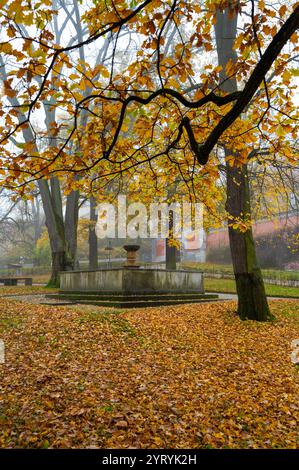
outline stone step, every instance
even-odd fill
[[[177,291],[139,291],[135,293],[127,292],[125,290],[121,291],[115,291],[93,290],[87,290],[60,290],[57,295],[91,295],[120,296],[124,296],[124,295],[132,297],[139,296],[147,296],[168,295],[172,295],[170,296],[176,295],[183,296],[187,295],[204,296],[207,295],[201,291],[195,290],[197,291],[181,291],[183,292]],[[48,294],[51,295],[53,294]]]
[[[47,294],[46,297],[52,299],[57,299],[61,300],[63,299],[76,301],[77,300],[96,300],[103,301],[107,300],[112,301],[144,301],[155,300],[153,301],[162,300],[198,300],[215,299],[219,298],[217,294],[195,294],[189,293],[185,294],[175,293],[171,294],[167,293],[163,294],[158,293],[150,294],[130,295],[120,294],[116,294],[88,293],[70,293],[62,292],[57,294]]]
[[[87,301],[78,301],[75,303],[80,304],[111,307],[130,309],[133,308],[143,308],[164,306],[168,306],[184,304],[202,303],[206,303],[214,301],[218,301],[220,299],[212,299],[200,300],[196,299],[192,300],[190,299],[186,300],[182,299],[183,300],[160,300],[152,301],[154,300],[144,301],[135,301],[137,302],[129,301]]]
[[[217,295],[205,295],[201,294],[201,298],[188,296],[188,298],[182,298],[182,296],[173,296],[173,298],[163,298],[163,296],[158,296],[143,300],[137,299],[133,296],[128,300],[111,296],[109,299],[104,299],[97,296],[97,298],[78,298],[81,296],[77,295],[75,299],[73,296],[63,296],[64,299],[71,301],[76,304],[92,305],[99,306],[109,307],[126,308],[141,308],[165,306],[177,305],[190,303],[194,303],[211,302],[220,300]],[[46,296],[48,298],[56,294],[52,294]],[[57,295],[54,297],[57,298]]]

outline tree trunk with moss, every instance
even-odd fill
[[[242,320],[249,319],[261,321],[267,321],[273,318],[269,309],[264,286],[261,270],[258,263],[253,235],[251,227],[244,232],[238,229],[234,229],[231,225],[232,220],[229,220],[229,238],[238,299],[238,314]],[[250,196],[247,169],[246,164],[241,168],[232,168],[227,165],[227,196],[226,209],[230,217],[236,220],[251,218]]]
[[[241,168],[231,167],[227,162],[226,166],[227,184],[227,195],[226,208],[228,215],[228,223],[229,239],[238,298],[238,313],[241,319],[250,319],[260,321],[268,321],[272,319],[267,300],[261,270],[258,263],[253,235],[251,227],[244,232],[232,227],[232,221],[251,220],[250,194],[247,165],[243,165]],[[233,46],[237,31],[237,14],[230,15],[228,8],[222,11],[218,10],[215,28],[218,59],[218,63],[222,66],[221,77],[223,91],[229,93],[237,91],[237,83],[235,77],[228,77],[225,72],[227,63],[231,60],[235,62],[236,56]],[[233,142],[227,142],[224,154],[227,156],[233,152]]]
[[[89,269],[95,270],[98,269],[98,241],[95,229],[96,221],[97,223],[97,218],[96,201],[94,197],[90,197],[90,220],[92,223],[89,228]]]
[[[169,236],[165,241],[165,253],[166,265],[166,269],[171,270],[176,270],[177,264],[176,265],[177,259],[177,249],[175,245],[171,244],[173,237],[173,230],[174,218],[173,211],[169,211],[169,218],[168,222],[169,226]]]

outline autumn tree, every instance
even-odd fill
[[[6,35],[1,46],[2,53],[14,61],[10,77],[4,80],[4,93],[18,100],[20,107],[15,103],[12,110],[1,107],[7,125],[2,130],[1,150],[3,157],[4,184],[20,191],[37,179],[63,177],[67,181],[66,190],[102,195],[108,182],[124,175],[135,185],[157,188],[160,182],[170,186],[179,174],[193,201],[202,200],[210,211],[215,209],[220,159],[225,159],[228,189],[227,211],[239,300],[240,318],[270,319],[260,274],[255,257],[251,228],[247,172],[248,159],[254,162],[256,145],[261,139],[267,143],[267,152],[292,163],[297,160],[289,139],[295,138],[297,117],[292,101],[294,89],[294,73],[291,58],[298,52],[297,33],[299,22],[299,8],[297,3],[269,6],[262,0],[208,0],[195,2],[190,0],[148,0],[140,2],[122,0],[116,3],[95,0],[91,6],[82,5],[76,10],[87,30],[87,35],[66,45],[55,43],[44,22],[42,28],[36,9],[27,10],[23,1],[6,3],[2,27]],[[68,117],[64,139],[48,146],[37,155],[27,147],[22,152],[9,148],[8,139],[26,131],[32,122],[32,115],[50,93],[51,107],[60,108]],[[91,44],[101,48],[109,37],[109,61],[91,66]],[[28,85],[33,59],[40,78],[39,86],[27,93],[17,85],[17,73]],[[35,34],[24,38],[15,27],[10,29],[16,15],[11,6],[17,4],[25,8],[18,10],[18,23],[34,25]],[[37,46],[40,53],[34,58],[31,46]],[[86,54],[84,60],[75,52],[83,50]],[[49,78],[55,73],[55,89]],[[21,58],[17,45],[24,44]],[[58,15],[51,8],[47,15]],[[240,30],[235,28],[240,17]],[[269,74],[275,76],[269,82]],[[125,55],[127,60],[118,60]],[[217,51],[214,46],[215,34]]]
[[[271,316],[267,301],[261,270],[258,263],[253,235],[251,226],[245,227],[233,227],[237,220],[242,221],[251,220],[251,211],[248,170],[246,161],[241,161],[240,165],[231,165],[228,158],[230,154],[238,160],[238,153],[234,147],[234,140],[230,139],[224,144],[223,149],[226,159],[226,177],[227,193],[226,208],[228,215],[228,226],[230,245],[238,298],[238,313],[242,319],[248,319],[269,320]],[[221,69],[220,73],[222,83],[221,88],[226,94],[237,92],[238,88],[236,76],[230,76],[227,72],[229,66],[233,67],[237,60],[234,44],[237,36],[238,10],[232,11],[229,5],[226,9],[217,11],[215,28],[218,62]]]
[[[7,33],[8,38],[13,38],[19,35],[23,40],[22,52],[17,50],[14,58],[19,61],[24,60],[27,52],[30,59],[27,67],[20,67],[16,75],[19,89],[31,97],[39,88],[42,84],[42,77],[47,67],[41,63],[45,57],[45,49],[30,41],[29,26],[38,23],[42,31],[45,26],[47,19],[51,20],[49,30],[44,31],[44,39],[52,41],[56,44],[62,44],[66,37],[69,44],[82,41],[87,32],[86,26],[82,24],[79,9],[79,2],[75,0],[67,3],[62,0],[44,1],[44,8],[40,8],[21,12],[23,2],[17,2],[18,11],[12,10],[17,5],[13,2],[2,7],[9,19]],[[63,112],[59,113],[59,108],[56,101],[56,94],[59,81],[64,65],[63,61],[50,69],[48,76],[48,91],[40,96],[40,102],[36,109],[43,108],[44,128],[39,128],[35,118],[30,125],[20,125],[27,119],[22,106],[22,98],[18,100],[17,93],[12,88],[13,67],[6,55],[6,63],[3,54],[0,58],[0,77],[3,83],[4,94],[12,113],[6,117],[6,125],[10,124],[12,114],[18,121],[21,133],[9,135],[9,139],[16,147],[21,149],[23,157],[29,151],[31,155],[38,155],[43,152],[52,152],[59,148],[59,143],[63,138],[67,124]],[[52,257],[52,272],[49,284],[54,286],[59,285],[59,272],[74,269],[76,263],[78,214],[79,206],[79,191],[76,186],[76,182],[81,177],[74,177],[71,189],[64,180],[53,174],[46,180],[45,175],[36,179],[42,200],[50,242]],[[108,38],[96,54],[95,63],[104,62],[108,51]],[[80,145],[77,141],[69,147],[67,154],[78,158],[81,152]],[[85,53],[84,48],[78,48],[78,57],[84,74]],[[79,124],[84,128],[87,118],[87,113],[82,113]],[[10,49],[10,43],[6,41],[6,46],[3,46],[2,53]],[[84,92],[87,97],[91,90],[88,86]],[[70,31],[74,34],[69,38]],[[20,194],[24,194],[24,187]]]
[[[76,236],[78,213],[78,192],[74,190],[67,195],[65,202],[65,212],[60,180],[53,174],[50,179],[39,178],[37,182],[43,205],[51,248],[52,258],[52,272],[50,284],[57,285],[59,271],[73,269],[76,253]],[[49,145],[54,148],[58,145],[59,118],[53,95],[55,91],[55,82],[57,78],[57,71],[53,69],[49,75],[49,93],[41,98],[41,103],[44,113],[45,131],[37,138],[38,131],[36,123],[22,127],[21,136],[9,136],[10,141],[24,152],[28,151],[32,154],[38,155],[41,148],[45,148]],[[30,97],[37,90],[41,83],[41,74],[45,71],[45,67],[39,64],[39,57],[43,56],[43,51],[25,39],[30,37],[28,30],[32,23],[32,14],[29,10],[23,15],[24,22],[21,21],[21,12],[17,9],[14,16],[9,22],[9,26],[7,31],[8,37],[14,37],[18,32],[24,40],[23,52],[17,51],[16,59],[21,61],[27,51],[31,58],[26,69],[20,68],[17,77],[25,89],[23,91]],[[12,81],[11,64],[2,54],[0,58],[0,76],[2,80],[5,97],[12,112],[19,124],[26,119],[22,105],[11,85]],[[47,16],[52,19],[51,30],[46,37],[53,38],[58,44],[64,29],[68,26],[69,18],[60,24],[50,8],[39,11],[37,18],[44,26]],[[44,4],[49,7],[58,8],[59,1],[49,1]],[[5,12],[9,13],[10,5],[4,5]],[[17,7],[22,8],[21,1]],[[74,3],[73,12],[76,7]],[[80,25],[76,27],[80,30]]]

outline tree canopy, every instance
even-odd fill
[[[67,179],[67,188],[90,191],[91,185],[98,189],[125,172],[130,176],[163,183],[163,178],[179,175],[194,190],[200,187],[203,194],[212,188],[218,173],[218,159],[224,146],[231,150],[225,157],[233,165],[240,165],[255,157],[255,152],[264,147],[277,158],[295,163],[298,114],[294,101],[297,72],[295,67],[298,51],[299,5],[290,1],[288,6],[275,1],[203,0],[195,1],[187,0],[105,1],[79,2],[14,0],[0,3],[1,23],[0,68],[3,85],[3,98],[0,110],[1,120],[1,179],[3,184],[22,194],[32,181],[58,175]],[[217,64],[215,36],[213,26],[217,20],[217,13],[227,8],[231,17],[239,13],[238,34],[234,42],[235,60],[228,60],[225,69]],[[238,91],[223,91],[227,77],[236,79]],[[44,126],[45,107],[56,116],[48,126]]]

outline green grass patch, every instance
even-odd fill
[[[100,322],[101,323],[108,324],[113,332],[120,333],[124,333],[130,336],[136,336],[137,332],[131,325],[128,320],[127,320],[120,315],[126,312],[122,310],[113,309],[108,310],[98,311],[90,311],[79,317],[77,320],[80,324],[85,323],[96,323]]]
[[[233,269],[232,265],[227,265],[207,263],[187,262],[182,262],[181,267],[187,269],[191,269],[204,271],[206,273],[217,273],[229,275],[233,275]],[[262,269],[262,271],[264,278],[282,280],[299,280],[299,271],[286,271],[275,269]]]
[[[22,326],[22,319],[19,317],[6,317],[8,318],[4,318],[0,319],[0,331],[2,332],[8,329],[20,329]]]
[[[290,318],[294,319],[295,321],[299,321],[299,303],[294,303],[291,305],[284,306],[282,302],[277,309],[278,312],[283,315]]]
[[[205,278],[204,282],[205,290],[209,292],[236,293],[236,285],[234,279],[223,279],[209,278]],[[266,294],[269,296],[286,297],[299,298],[299,287],[293,287],[279,286],[271,284],[265,284]]]

